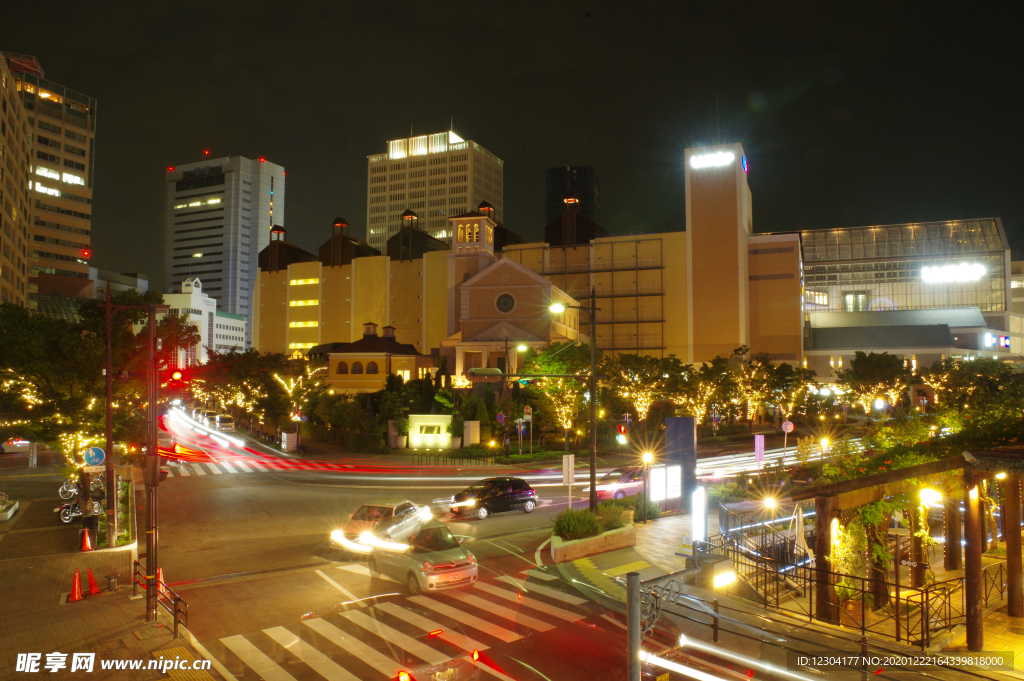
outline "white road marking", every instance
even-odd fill
[[[368,567],[362,564],[348,564],[350,565],[336,566],[337,569],[343,570],[368,577],[373,577]],[[381,573],[377,578],[382,580],[391,581],[397,583],[397,581]]]
[[[361,611],[341,612],[341,616],[423,660],[432,666],[444,664],[449,661],[450,657],[441,653],[435,649],[385,624]]]
[[[455,620],[461,624],[477,629],[491,636],[507,643],[516,641],[523,638],[516,633],[457,609],[424,596],[409,597],[410,601],[440,613]]]
[[[178,472],[180,476],[190,477],[190,474],[188,471],[188,467],[186,463],[181,463],[178,468]]]
[[[551,542],[551,537],[549,537],[536,549],[535,554],[535,563],[537,567],[542,567],[541,551],[547,544]]]
[[[516,681],[516,680],[502,673],[479,661],[474,661],[471,656],[465,656],[463,659],[482,670],[502,681]]]
[[[544,596],[570,604],[576,605],[580,605],[587,602],[586,599],[569,595],[557,590],[535,584],[528,585],[525,581],[506,575],[498,577],[498,579],[514,585],[525,592],[533,591]]]
[[[192,463],[191,466],[194,471],[199,475],[204,476],[207,474],[203,468],[197,463]]]
[[[360,679],[339,665],[308,643],[289,630],[283,627],[275,627],[270,629],[263,629],[264,633],[288,650],[314,670],[327,679],[342,681],[360,681]]]
[[[488,646],[460,633],[451,630],[408,609],[402,608],[391,602],[385,602],[374,606],[377,608],[427,632],[442,631],[437,637],[466,651],[479,650],[486,650]]]
[[[314,571],[321,576],[325,580],[344,594],[351,600],[358,600],[356,596],[332,579],[319,569]]]
[[[213,473],[218,475],[222,474],[222,472],[217,466],[212,463],[208,462],[206,465]]]
[[[298,681],[287,672],[250,642],[241,635],[237,635],[220,639],[222,643],[262,678],[268,681]]]
[[[527,576],[546,581],[554,581],[559,579],[558,577],[535,569],[529,569],[523,571]]]
[[[231,464],[225,461],[218,461],[218,464],[222,467],[229,473],[233,474],[239,472],[233,468]]]
[[[389,678],[394,678],[404,669],[394,661],[378,652],[378,651],[321,618],[302,620],[302,624],[307,626],[329,640],[336,645],[354,655],[362,661],[372,666]]]
[[[523,625],[540,632],[544,632],[552,630],[554,626],[492,602],[460,591],[450,591],[449,595],[469,605],[511,621]]]
[[[245,472],[249,473],[253,471],[245,464],[239,461],[234,461],[234,465],[241,469]]]
[[[517,594],[500,587],[477,581],[475,587],[502,599],[528,607],[551,616],[571,622],[581,621],[586,616],[564,609],[555,607],[524,595],[521,600]]]

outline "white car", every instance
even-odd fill
[[[421,525],[419,529],[408,537],[405,546],[395,548],[385,547],[375,550],[368,560],[368,567],[372,576],[384,575],[406,585],[409,592],[413,594],[470,586],[478,580],[478,569],[476,557],[461,546],[461,541],[455,537],[447,526],[438,521],[431,521]]]
[[[14,437],[0,444],[0,453],[7,453],[28,452],[30,443],[29,441],[19,437]]]

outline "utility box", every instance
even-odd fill
[[[480,421],[464,421],[464,432],[462,446],[464,446],[480,443]]]
[[[293,452],[297,451],[298,439],[298,433],[282,432],[281,437],[281,446],[283,451],[288,452]]]

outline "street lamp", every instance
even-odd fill
[[[776,502],[775,498],[771,497],[764,498],[764,504],[765,508],[771,510],[771,524],[774,525],[774,515],[776,506]]]
[[[936,506],[942,502],[942,494],[937,490],[929,488],[924,488],[920,490],[919,495],[922,505],[927,507]]]
[[[565,305],[561,303],[552,303],[549,308],[552,313],[559,314],[565,312],[566,308],[589,309],[590,345],[590,374],[589,378],[590,418],[590,492],[589,508],[596,513],[597,507],[597,478],[596,474],[597,462],[597,428],[596,405],[596,310],[596,290],[592,288],[589,306]]]
[[[646,524],[647,520],[648,496],[648,465],[653,461],[653,456],[651,452],[643,452],[642,459],[644,468],[643,475],[644,484],[643,501],[643,523]]]
[[[523,344],[521,344],[517,346],[517,351],[520,352],[524,352],[527,350],[527,346]]]

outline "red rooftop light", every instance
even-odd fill
[[[209,156],[210,155],[210,151],[208,150],[204,150],[204,154],[205,156]]]
[[[265,157],[260,157],[260,162],[262,163],[266,161]]]
[[[173,166],[171,166],[166,169],[169,171],[174,171],[175,169],[175,167]]]

